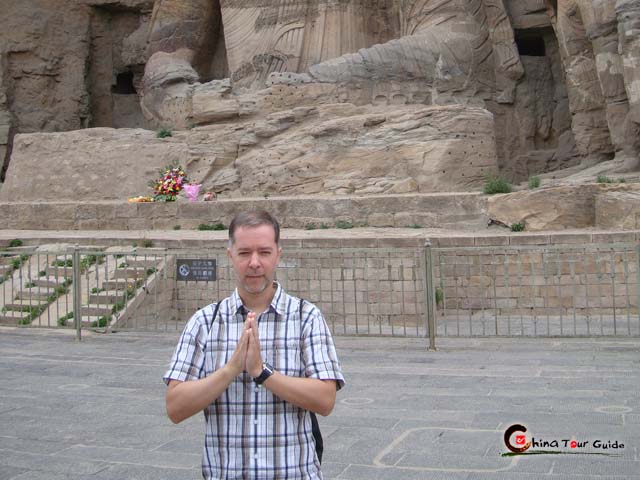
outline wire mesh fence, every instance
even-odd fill
[[[334,335],[429,336],[431,346],[436,336],[640,336],[640,315],[638,308],[640,293],[640,246],[633,244],[579,245],[517,247],[395,248],[285,248],[277,273],[277,279],[288,292],[318,305]],[[0,284],[1,300],[0,323],[21,326],[98,329],[102,331],[134,330],[167,332],[181,331],[192,314],[198,309],[229,296],[237,283],[225,249],[185,250],[126,248],[89,248],[49,247],[11,249],[0,253]]]
[[[437,334],[443,336],[495,335],[518,336],[640,336],[640,320],[638,309],[640,291],[638,246],[631,244],[614,244],[604,245],[583,245],[483,248],[445,248],[433,249],[432,258],[435,275],[435,291]]]

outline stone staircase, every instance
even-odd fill
[[[19,285],[24,285],[21,269],[25,261],[29,260],[29,255],[24,253],[24,249],[18,249],[14,254],[12,249],[8,249],[0,258],[0,298],[2,301],[2,306],[0,310],[0,324],[27,324],[32,314],[31,308],[44,303],[35,296],[33,304],[29,302],[28,289],[14,289],[15,282]]]
[[[62,296],[68,295],[73,276],[73,268],[68,255],[63,256],[39,255],[33,248],[30,253],[1,258],[13,258],[10,277],[5,272],[6,287],[2,293],[2,309],[0,313],[0,324],[46,326],[52,322],[56,322],[58,318],[52,318],[51,314],[55,317],[68,315],[67,309],[57,309],[49,314],[46,323],[40,320],[41,315],[55,302]]]
[[[108,269],[108,274],[102,280],[98,280],[92,288],[81,308],[82,321],[89,324],[93,327],[104,328],[108,329],[116,326],[120,318],[126,314],[126,310],[135,300],[137,296],[145,292],[145,287],[160,270],[163,264],[162,257],[145,255],[141,258],[135,255],[116,256],[112,262],[112,267]]]

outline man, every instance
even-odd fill
[[[196,312],[185,327],[164,380],[167,384],[166,403],[168,417],[176,424],[204,409],[206,430],[202,469],[204,479],[322,479],[309,411],[327,416],[335,405],[336,391],[345,384],[329,330],[319,309],[312,304],[287,294],[274,279],[281,253],[278,222],[266,211],[239,213],[230,224],[228,256],[237,278],[236,290],[231,296]]]

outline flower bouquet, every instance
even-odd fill
[[[150,186],[154,192],[154,201],[175,201],[177,196],[188,182],[185,170],[180,166],[175,164],[165,167],[166,168],[160,172],[160,178],[157,179],[150,182]]]

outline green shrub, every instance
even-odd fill
[[[525,230],[525,226],[524,222],[519,222],[511,225],[511,227],[510,227],[512,232],[521,232]]]
[[[424,228],[421,225],[417,224],[412,224],[408,227],[412,228],[417,229]]]
[[[181,225],[176,225],[172,228],[175,230],[181,230]]]
[[[149,239],[146,239],[142,241],[142,247],[145,248],[152,248],[153,246],[153,241]]]
[[[438,306],[442,305],[442,304],[444,300],[444,293],[441,287],[436,287],[435,294],[435,299],[436,303]]]
[[[315,223],[308,223],[310,224],[306,224],[304,228],[306,230],[313,230],[317,229],[317,227]]]
[[[485,183],[484,187],[483,192],[488,195],[501,193],[510,193],[512,190],[510,185],[505,178],[499,176],[495,177],[494,176],[490,176],[485,179]]]
[[[103,256],[97,257],[99,256],[91,254],[83,257],[80,262],[80,266],[82,271],[84,271],[89,267],[97,263],[101,264],[104,260]]]
[[[322,229],[328,229],[330,228],[329,225],[325,224],[326,223],[321,223],[319,228]]]
[[[535,189],[539,187],[541,183],[541,181],[540,177],[536,176],[530,176],[528,182],[529,189]]]
[[[172,136],[172,132],[171,129],[167,128],[162,128],[156,133],[156,137],[159,138],[163,138],[170,137]]]
[[[102,328],[106,327],[109,321],[109,317],[103,316],[98,318],[98,320],[91,323],[91,327],[95,327]]]
[[[72,259],[59,259],[54,261],[51,265],[51,266],[56,267],[72,267],[73,263]]]
[[[223,223],[219,222],[218,223],[212,224],[200,224],[197,226],[197,230],[206,231],[219,231],[226,230],[227,228]]]
[[[23,244],[22,240],[18,239],[14,239],[10,241],[8,246],[11,248],[19,247],[23,245]]]
[[[616,182],[612,179],[604,175],[598,175],[596,181],[600,184],[607,184],[614,183]]]
[[[113,313],[116,313],[124,309],[126,304],[125,303],[124,301],[118,301],[117,303],[113,305],[112,310]]]
[[[355,227],[351,221],[343,220],[337,220],[335,224],[336,228],[341,229],[351,229]]]
[[[57,322],[58,326],[63,327],[67,326],[67,322],[74,319],[74,315],[73,311],[71,311],[64,316],[60,317]]]

